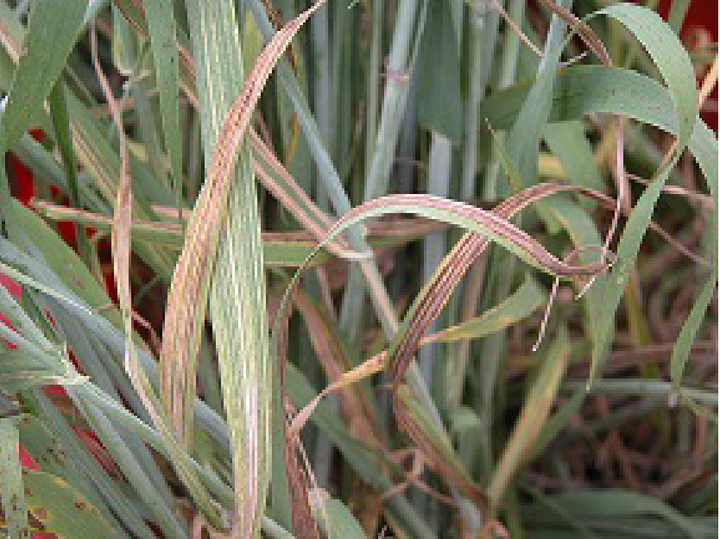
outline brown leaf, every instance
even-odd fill
[[[332,224],[332,219],[315,204],[275,156],[254,130],[250,130],[250,137],[254,152],[253,168],[255,173],[265,187],[296,219],[299,223],[319,241],[323,240]],[[339,257],[350,259],[357,258],[345,239],[341,238],[326,245],[328,250]],[[262,166],[262,161],[269,167],[284,181],[284,185],[280,185]]]
[[[322,399],[327,395],[356,383],[363,379],[376,373],[383,369],[386,362],[386,353],[383,351],[367,360],[357,367],[345,373],[336,381],[327,387],[321,392],[300,411],[293,419],[288,429],[293,435],[298,435],[314,410]]]
[[[292,505],[292,531],[295,536],[301,538],[319,538],[318,528],[311,509],[309,497],[310,485],[306,474],[298,459],[298,453],[300,449],[299,435],[293,435],[289,426],[286,429],[286,472]]]
[[[345,372],[352,370],[352,363],[347,354],[342,340],[336,331],[332,331],[332,323],[327,312],[307,295],[300,290],[296,290],[293,295],[293,303],[304,319],[316,355],[323,368],[328,379],[333,383],[340,381]],[[349,386],[339,388],[340,405],[343,415],[349,424],[351,433],[359,440],[373,447],[378,447],[381,434],[369,404],[365,400],[362,393]]]
[[[130,229],[132,209],[132,201],[129,176],[129,160],[127,142],[123,127],[121,114],[118,105],[113,96],[110,85],[102,70],[98,59],[97,48],[97,39],[95,29],[95,21],[93,17],[90,22],[91,53],[96,73],[109,107],[118,132],[121,161],[121,173],[118,183],[112,226],[111,241],[114,275],[118,293],[118,297],[126,324],[131,324],[130,319],[132,307],[129,276],[131,247],[130,236]]]
[[[424,429],[417,423],[408,409],[406,403],[409,393],[406,386],[401,393],[396,393],[393,400],[393,412],[401,430],[406,433],[422,452],[424,457],[431,466],[447,483],[460,489],[468,499],[472,500],[478,508],[485,509],[489,508],[489,500],[478,487],[472,481],[470,477],[453,466],[425,433]]]

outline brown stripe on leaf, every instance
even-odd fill
[[[432,279],[417,296],[406,317],[407,330],[399,333],[400,339],[391,346],[389,352],[390,358],[389,375],[395,388],[401,383],[420,340],[432,322],[440,313],[449,299],[452,292],[475,259],[486,249],[490,242],[487,237],[476,233],[466,233],[456,244],[440,265]],[[544,183],[527,188],[502,202],[493,210],[489,212],[475,208],[480,215],[491,214],[496,218],[508,222],[511,217],[531,203],[549,195],[564,191],[580,191],[586,193],[590,190],[573,186]],[[589,274],[595,274],[606,267],[602,264],[579,266],[571,266],[564,264],[566,270],[584,268],[577,274],[584,274],[590,268]]]
[[[290,427],[286,425],[286,473],[292,506],[292,531],[295,536],[301,538],[319,538],[318,528],[311,509],[309,497],[310,486],[307,475],[299,461],[298,456],[300,449],[299,435],[291,433]]]
[[[293,303],[304,319],[316,355],[323,368],[328,379],[333,383],[338,382],[346,371],[350,371],[353,367],[346,350],[344,344],[337,331],[333,331],[333,326],[327,312],[307,295],[300,290],[296,290],[293,295]],[[340,404],[343,416],[349,424],[351,433],[359,440],[375,448],[379,447],[379,442],[382,438],[379,426],[368,402],[366,400],[363,393],[350,386],[339,389]]]
[[[417,446],[422,452],[424,457],[434,470],[444,479],[447,484],[457,488],[479,508],[484,509],[489,508],[489,500],[479,488],[469,477],[461,465],[453,466],[452,447],[447,447],[448,451],[445,455],[432,440],[425,433],[426,429],[419,425],[407,406],[407,399],[411,398],[408,387],[404,386],[395,395],[393,401],[393,411],[399,427]]]
[[[271,72],[295,33],[325,1],[320,0],[277,32],[258,57],[255,65],[242,87],[240,95],[226,116],[211,161],[205,183],[199,196],[185,236],[185,245],[175,268],[169,293],[163,331],[163,345],[160,362],[162,397],[182,446],[187,447],[192,433],[196,363],[201,331],[207,308],[207,295],[217,248],[219,232],[225,217],[228,194],[228,179],[235,162],[238,149],[244,136],[261,92]],[[192,399],[193,405],[187,405]]]

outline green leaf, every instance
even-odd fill
[[[0,338],[9,343],[13,343],[17,348],[0,353],[0,388],[4,392],[13,394],[26,389],[47,384],[57,383],[60,379],[52,369],[49,364],[48,356],[40,353],[27,344],[24,340],[3,326],[0,330]],[[59,354],[56,359],[60,359]]]
[[[603,190],[603,182],[595,162],[593,150],[585,135],[583,124],[578,121],[571,121],[546,124],[543,129],[542,136],[552,152],[557,156],[568,178],[572,183],[585,186],[599,191]],[[588,208],[595,205],[590,201],[583,201],[583,207]]]
[[[60,78],[56,83],[49,97],[49,102],[55,137],[61,155],[67,184],[70,197],[70,205],[77,208],[82,206],[78,181],[78,171],[72,142],[72,138],[66,98],[66,91],[64,82]],[[89,261],[90,247],[87,236],[83,227],[75,224],[78,242],[78,251]]]
[[[24,474],[23,480],[30,507],[36,515],[43,515],[40,520],[48,532],[56,533],[62,537],[73,538],[88,537],[105,537],[109,538],[118,537],[117,531],[108,523],[95,506],[76,489],[60,477],[37,471]]]
[[[14,215],[19,225],[35,247],[42,255],[46,262],[67,288],[94,308],[111,305],[111,301],[103,284],[99,284],[82,261],[67,243],[32,211],[13,199]],[[61,301],[78,305],[73,299],[60,292],[54,291],[32,279],[11,268],[4,267],[2,271],[21,282]],[[118,327],[122,327],[119,311],[113,308],[102,313]],[[87,310],[85,306],[80,306],[82,310]]]
[[[586,395],[585,390],[578,390],[568,400],[558,407],[557,411],[553,414],[545,421],[537,438],[531,450],[529,460],[535,460],[547,447],[547,446],[570,421],[577,412],[584,400]]]
[[[461,79],[458,42],[450,11],[447,5],[435,2],[429,2],[427,26],[422,35],[417,68],[417,89],[416,106],[418,122],[429,130],[441,133],[450,139],[456,148],[462,143],[464,102],[461,93],[460,83]],[[408,76],[404,74],[388,74],[389,77]],[[438,76],[438,66],[442,66],[443,74]]]
[[[675,33],[679,35],[686,15],[691,2],[691,0],[673,0],[668,17],[668,23]]]
[[[603,113],[623,115],[657,127],[673,134],[678,134],[678,120],[673,113],[673,97],[661,84],[647,76],[622,68],[594,66],[572,66],[560,71],[554,88],[553,103],[549,122],[576,120],[593,113]],[[495,129],[510,129],[531,85],[526,81],[496,93],[483,101],[480,113]],[[712,192],[717,187],[718,169],[717,161],[718,149],[717,140],[711,130],[699,119],[694,125],[688,147],[699,164]]]
[[[19,231],[14,221],[4,157],[5,152],[14,146],[33,121],[43,116],[43,104],[53,88],[82,29],[87,0],[71,0],[63,5],[63,16],[57,17],[57,3],[52,0],[39,0],[34,6],[19,62],[5,106],[5,110],[0,127],[0,156],[3,156],[0,166],[0,216],[10,236],[14,237]]]
[[[166,149],[169,155],[170,165],[175,184],[177,198],[176,202],[181,208],[183,179],[182,168],[182,152],[180,122],[178,103],[179,81],[179,63],[173,3],[171,0],[156,0],[144,4],[154,62],[159,93],[161,115]]]
[[[538,180],[538,159],[540,136],[543,127],[548,120],[554,85],[556,84],[555,68],[560,58],[563,47],[560,32],[564,29],[564,25],[558,17],[553,17],[545,48],[545,54],[539,66],[537,77],[527,97],[523,103],[508,135],[507,146],[507,151],[511,159],[518,167],[522,187],[535,184]],[[552,229],[554,225],[551,219],[545,219]]]
[[[590,388],[591,393],[648,396],[657,395],[671,399],[678,396],[681,403],[688,404],[696,402],[713,406],[718,406],[718,395],[716,391],[686,387],[675,388],[672,383],[663,381],[627,378],[608,378],[599,380]],[[570,381],[564,385],[569,389],[575,389],[580,387],[580,383]]]
[[[19,437],[16,424],[17,418],[12,417],[8,418],[0,418],[0,499],[3,508],[10,539],[25,539],[29,537],[28,520],[28,508],[24,493],[20,461],[18,453],[19,447]]]
[[[493,473],[487,493],[489,497],[497,503],[501,502],[509,484],[531,452],[540,432],[554,403],[557,392],[568,362],[569,348],[568,338],[566,329],[562,327],[556,340],[547,352],[539,373],[525,401],[521,414],[514,426],[513,430]]]
[[[691,311],[682,328],[673,348],[670,366],[670,373],[671,379],[675,387],[679,388],[682,380],[682,376],[687,362],[694,339],[702,324],[706,310],[713,297],[717,281],[717,268],[713,274],[704,285]]]
[[[63,2],[62,16],[58,16],[58,4],[53,0],[39,0],[34,5],[28,30],[23,47],[23,53],[20,59],[9,94],[2,124],[2,136],[0,142],[4,150],[11,149],[31,123],[42,114],[43,102],[49,95],[63,69],[84,25],[84,17],[88,4],[88,0],[70,0]]]
[[[499,331],[515,324],[530,315],[539,307],[546,298],[546,294],[533,278],[528,275],[525,281],[513,294],[498,305],[480,315],[458,325],[444,330],[425,339],[424,342],[454,342],[459,340],[474,339]]]
[[[677,37],[656,13],[634,5],[614,5],[597,12],[613,17],[624,25],[643,45],[657,66],[669,89],[677,119],[678,131],[677,147],[671,162],[662,169],[637,202],[629,218],[617,248],[617,255],[620,262],[612,269],[605,288],[605,300],[596,333],[588,384],[592,383],[608,347],[614,325],[615,314],[629,278],[629,268],[634,265],[641,243],[649,224],[657,200],[670,172],[689,142],[697,117],[694,71],[688,55]]]
[[[700,535],[695,526],[689,519],[670,506],[655,498],[645,495],[617,489],[592,490],[588,489],[579,489],[547,498],[580,521],[587,519],[601,519],[607,521],[620,521],[634,517],[646,515],[660,518],[674,525],[677,532],[682,532],[680,536],[700,539]],[[547,508],[543,504],[537,503],[522,511],[524,519],[538,521],[546,520],[549,515]]]
[[[76,161],[74,157],[66,99],[65,94],[65,86],[62,80],[58,80],[55,85],[49,97],[49,102],[51,114],[53,121],[54,132],[60,152],[62,156],[63,166],[66,178],[64,183],[67,184],[70,196],[70,202],[73,207],[81,207],[81,201],[79,192]]]
[[[657,13],[642,7],[628,4],[609,6],[597,13],[607,15],[621,22],[642,44],[655,63],[670,92],[679,126],[678,133],[678,153],[682,152],[687,144],[697,118],[695,81],[693,68],[689,56],[678,38]]]
[[[131,486],[150,511],[153,518],[167,537],[184,537],[184,526],[180,517],[172,511],[172,500],[167,483],[157,483],[154,478],[141,464],[131,447],[135,440],[129,442],[123,439],[118,429],[119,425],[113,424],[95,402],[90,399],[79,399],[74,387],[69,386],[65,388],[74,404],[81,412],[92,430],[107,449],[127,478]],[[175,462],[173,458],[173,463],[179,466],[185,462]]]
[[[310,493],[315,519],[323,532],[328,539],[362,539],[366,537],[365,533],[351,512],[341,501],[318,489],[316,489]]]

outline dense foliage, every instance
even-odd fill
[[[13,538],[45,533],[63,537],[498,537],[563,538],[715,537],[717,533],[717,5],[696,0],[623,4],[607,0],[386,0],[297,2],[258,0],[2,0],[0,4],[0,151],[0,337],[0,496],[3,532]]]

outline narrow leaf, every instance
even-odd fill
[[[694,72],[688,55],[677,37],[655,12],[633,5],[624,4],[607,7],[599,12],[614,18],[623,24],[643,45],[656,64],[670,91],[674,110],[677,116],[678,136],[672,160],[661,170],[636,204],[630,216],[617,248],[617,255],[621,263],[614,268],[608,279],[600,324],[596,331],[597,339],[594,346],[588,384],[592,383],[608,347],[617,308],[629,278],[629,268],[633,266],[660,192],[673,167],[689,142],[697,117]]]
[[[603,521],[620,521],[645,515],[663,519],[674,526],[675,537],[701,538],[701,533],[691,520],[672,507],[662,501],[648,495],[617,489],[605,489],[601,490],[585,489],[578,489],[573,491],[553,496],[550,499],[576,518],[582,520],[599,519]],[[537,517],[548,514],[548,509],[541,504],[533,504],[525,513],[525,518],[537,521]]]
[[[176,27],[173,9],[174,3],[170,0],[157,0],[144,3],[157,80],[163,129],[166,150],[169,156],[170,166],[175,185],[178,208],[182,208],[182,152],[180,122],[178,103],[179,75],[179,57],[176,41]]]
[[[524,404],[523,409],[494,472],[488,491],[488,495],[495,504],[500,504],[510,482],[519,469],[523,461],[531,451],[536,440],[554,402],[559,385],[565,371],[569,350],[566,331],[562,331],[556,341],[548,352],[538,377]]]
[[[674,113],[673,98],[666,88],[650,77],[622,68],[580,65],[567,67],[557,74],[551,114],[549,122],[576,120],[593,113],[605,113],[623,115],[647,123],[674,134],[678,134],[678,120]],[[530,84],[526,81],[494,94],[482,102],[480,113],[495,129],[510,129],[530,89]],[[694,125],[688,147],[700,166],[712,190],[717,184],[717,160],[718,148],[716,136],[700,119]]]
[[[57,4],[54,0],[41,0],[35,3],[19,63],[8,98],[2,125],[2,148],[6,150],[11,148],[34,120],[41,114],[44,101],[48,96],[66,64],[68,57],[84,26],[84,18],[89,0],[69,0],[63,3],[62,17],[58,17]]]
[[[705,317],[705,313],[715,292],[717,281],[717,269],[703,286],[700,293],[691,311],[682,328],[673,348],[670,365],[670,373],[671,379],[675,387],[679,388],[692,345]]]
[[[461,340],[476,339],[509,327],[528,316],[541,306],[546,297],[544,292],[532,277],[527,276],[525,281],[513,294],[498,305],[479,316],[425,338],[420,341],[421,346],[430,342],[455,342]]]

